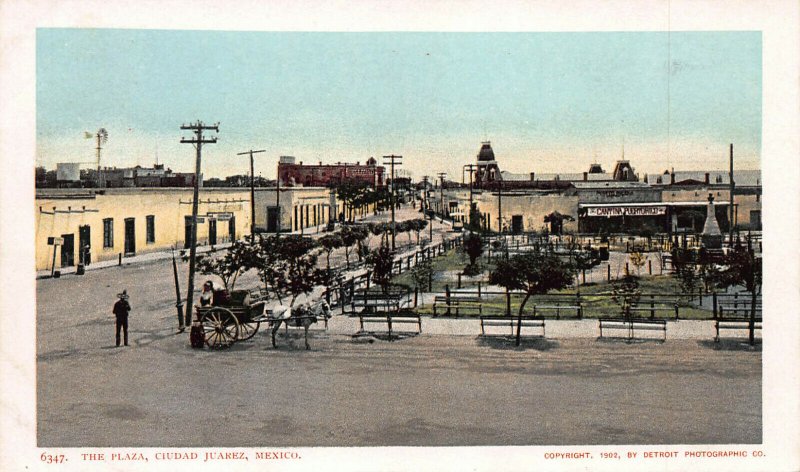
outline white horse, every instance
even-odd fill
[[[293,308],[288,306],[280,305],[273,308],[269,314],[272,331],[272,343],[273,347],[277,347],[275,337],[282,323],[286,323],[287,330],[291,322],[296,327],[304,327],[305,348],[310,351],[310,346],[308,342],[308,330],[311,324],[316,323],[318,317],[324,317],[325,320],[331,318],[331,312],[330,307],[324,299],[313,304],[303,304]]]

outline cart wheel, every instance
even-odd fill
[[[257,332],[260,326],[260,322],[248,321],[250,322],[243,322],[239,321],[239,327],[238,340],[247,340],[253,337]]]
[[[220,307],[214,307],[202,316],[201,321],[204,331],[206,344],[211,348],[223,348],[228,347],[238,339],[239,331],[239,324],[237,319],[230,310]]]

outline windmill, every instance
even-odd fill
[[[108,131],[104,128],[100,128],[94,135],[91,133],[85,131],[85,138],[87,139],[96,138],[96,151],[97,173],[98,181],[99,183],[101,169],[100,162],[101,153],[102,145],[106,143],[108,139]]]

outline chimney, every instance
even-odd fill
[[[535,172],[530,172],[530,181],[535,181]]]
[[[588,172],[583,172],[583,181],[588,181]]]
[[[704,181],[707,186],[710,182],[710,177],[709,173],[705,173],[704,180]]]
[[[675,184],[675,179],[674,170],[671,174],[670,172],[670,184],[673,185]]]

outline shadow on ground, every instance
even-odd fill
[[[481,336],[476,339],[478,346],[488,347],[493,349],[506,350],[516,350],[521,351],[530,349],[540,351],[548,351],[559,346],[557,342],[541,337],[521,337],[519,346],[516,345],[516,337],[512,336]]]
[[[749,345],[747,338],[726,339],[722,338],[719,342],[715,342],[712,340],[708,340],[698,341],[698,345],[704,348],[722,351],[741,351],[745,352],[749,351],[754,352],[762,352],[762,341],[756,338],[754,347]]]
[[[635,344],[635,345],[648,343],[662,344],[666,341],[662,338],[637,338],[615,337],[597,337],[596,340],[597,342],[607,344]]]
[[[418,336],[418,333],[392,333],[391,338],[388,333],[369,332],[359,333],[352,335],[353,343],[364,343],[371,344],[377,341],[394,342],[416,337]]]

